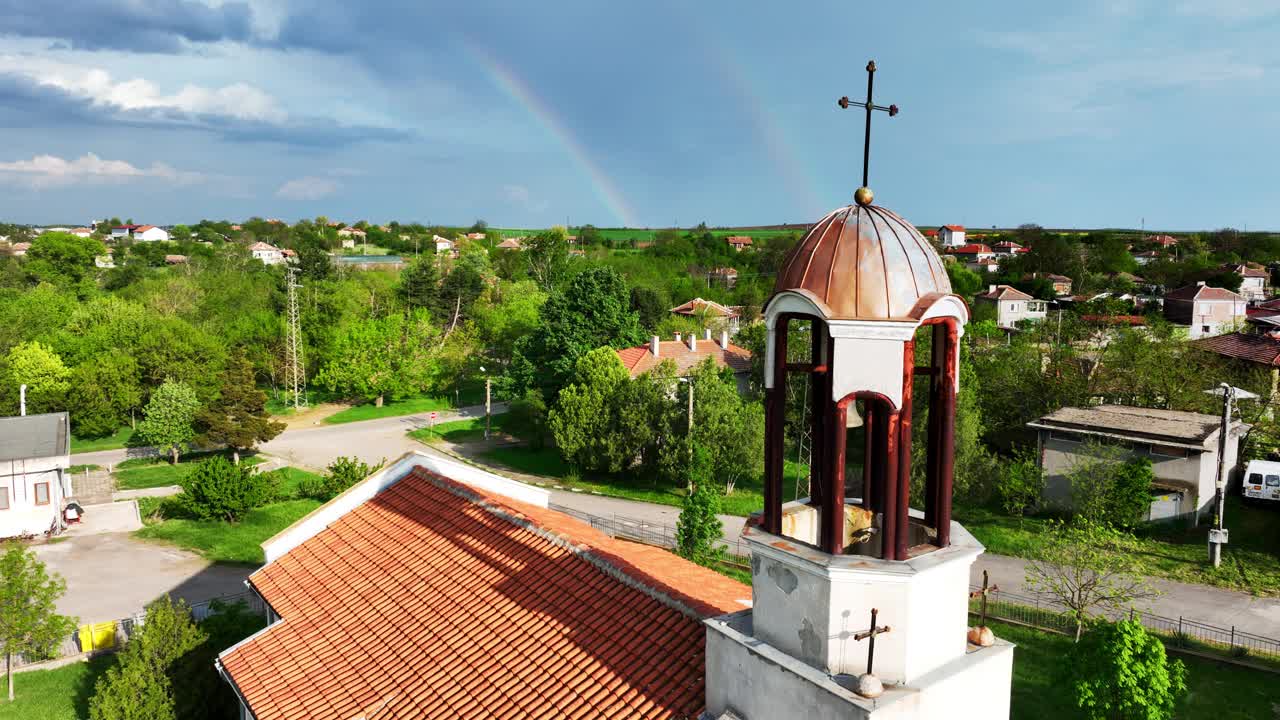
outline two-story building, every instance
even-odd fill
[[[945,225],[938,228],[938,236],[940,243],[943,248],[947,248],[960,247],[966,244],[966,231],[964,225]]]
[[[1044,320],[1048,309],[1048,303],[1007,285],[990,285],[987,292],[975,296],[975,317],[980,317],[985,314],[993,316],[999,326],[1008,329],[1016,328],[1017,322],[1025,320]]]
[[[994,258],[995,254],[989,246],[981,243],[970,243],[964,245],[948,249],[947,253],[962,262],[969,263],[977,262],[981,260]]]
[[[1239,293],[1249,302],[1260,302],[1266,300],[1268,296],[1269,274],[1263,267],[1246,264],[1226,265],[1225,269],[1238,275],[1242,278]]]
[[[69,418],[66,412],[0,418],[0,539],[60,531],[64,526],[63,511],[65,500],[72,495],[69,446]]]
[[[285,257],[283,253],[279,248],[264,242],[259,241],[253,244],[249,249],[254,259],[261,261],[264,265],[271,265],[280,264],[285,261]]]
[[[1070,479],[1074,466],[1090,460],[1091,441],[1123,449],[1121,460],[1144,458],[1151,460],[1154,476],[1151,491],[1152,501],[1147,520],[1210,513],[1215,494],[1221,420],[1218,416],[1187,412],[1113,405],[1082,408],[1074,407],[1062,408],[1027,425],[1038,431],[1038,458],[1047,478],[1042,500],[1051,506],[1070,507],[1074,497]],[[1226,442],[1225,468],[1235,468],[1239,442],[1250,426],[1234,419]]]
[[[1173,323],[1188,326],[1190,340],[1217,335],[1234,330],[1246,319],[1247,301],[1243,296],[1229,290],[1207,286],[1204,281],[1171,291],[1164,296],[1163,312],[1166,319]]]

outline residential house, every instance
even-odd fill
[[[723,284],[726,288],[731,288],[735,286],[738,278],[738,272],[735,268],[729,267],[717,267],[709,271],[708,276],[708,283],[713,285],[716,284]]]
[[[1071,507],[1073,497],[1069,477],[1072,467],[1088,457],[1091,441],[1122,449],[1123,459],[1142,458],[1151,460],[1154,477],[1151,490],[1151,504],[1146,520],[1211,513],[1215,492],[1221,418],[1216,415],[1115,405],[1102,405],[1088,408],[1065,407],[1028,424],[1038,432],[1038,458],[1047,478],[1043,497],[1049,505]],[[1226,442],[1225,467],[1230,471],[1237,463],[1238,444],[1250,426],[1234,419]]]
[[[523,250],[523,238],[517,237],[505,239],[496,246],[497,249],[502,250],[514,250],[516,251]]]
[[[711,358],[718,368],[731,368],[740,392],[747,392],[751,363],[751,352],[731,343],[728,331],[721,331],[718,341],[712,341],[712,331],[707,328],[701,341],[694,332],[684,337],[677,333],[674,341],[663,341],[657,336],[653,336],[648,344],[615,351],[632,378],[636,377],[654,368],[664,360],[671,360],[675,365],[678,376],[687,376],[691,370],[706,359]]]
[[[130,238],[135,230],[142,226],[131,224],[125,224],[127,225],[114,226],[111,228],[110,237],[111,240],[118,240]]]
[[[657,720],[700,717],[708,703],[707,672],[730,661],[714,654],[704,620],[751,608],[752,588],[660,548],[611,537],[583,520],[549,509],[551,492],[437,456],[410,452],[263,543],[266,563],[245,582],[268,606],[269,626],[220,653],[215,665],[242,705],[239,717],[257,720],[348,719],[576,718],[587,717]],[[814,686],[815,703],[826,696]]]
[[[740,252],[746,249],[751,249],[753,241],[751,237],[747,236],[728,236],[726,239],[727,242],[735,251]]]
[[[936,241],[939,235],[938,229],[928,229],[923,231],[923,235],[927,238],[932,241]]]
[[[995,243],[992,247],[997,256],[1012,256],[1029,251],[1018,243],[1006,240]]]
[[[1167,249],[1178,245],[1178,240],[1170,235],[1164,234],[1159,235],[1153,235],[1145,237],[1144,241],[1159,247]]]
[[[1223,268],[1238,275],[1242,278],[1239,294],[1250,302],[1260,302],[1267,299],[1270,275],[1263,267],[1247,264],[1227,265]]]
[[[364,240],[366,236],[366,232],[358,228],[348,226],[342,228],[337,231],[337,235],[341,238],[348,238],[348,237],[360,240]]]
[[[1170,322],[1189,327],[1189,338],[1193,340],[1232,331],[1246,320],[1247,300],[1242,296],[1229,290],[1207,286],[1203,281],[1198,283],[1171,291],[1164,296],[1163,314]]]
[[[438,235],[433,235],[433,241],[435,245],[435,251],[437,255],[449,255],[456,258],[456,251],[454,241],[448,239]]]
[[[284,248],[280,251],[283,256],[286,262],[296,263],[298,258],[296,251],[286,248]]]
[[[731,336],[736,335],[740,327],[740,307],[726,306],[719,303],[698,298],[694,299],[675,307],[669,311],[673,314],[696,319],[706,327],[728,331]]]
[[[1134,253],[1132,256],[1136,263],[1143,266],[1156,261],[1163,257],[1162,253],[1156,250],[1148,250],[1137,253]]]
[[[16,257],[22,257],[26,255],[31,246],[31,242],[19,242],[11,245],[10,250],[12,255]]]
[[[1023,276],[1023,280],[1032,280],[1040,278],[1046,279],[1051,283],[1056,296],[1068,296],[1072,295],[1073,280],[1066,276],[1050,273],[1032,273]]]
[[[77,237],[86,238],[93,236],[93,230],[89,228],[82,228],[75,228],[69,231],[68,233]]]
[[[66,412],[0,418],[0,538],[38,535],[65,527],[63,512],[66,499],[72,495],[71,466],[69,448],[69,418]]]
[[[486,237],[486,233],[482,232],[470,232],[465,235],[466,238],[470,240],[484,240]]]
[[[967,263],[972,263],[981,260],[994,258],[995,254],[989,246],[979,243],[971,243],[948,249],[947,253],[954,257],[958,260]]]
[[[966,267],[981,274],[988,273],[995,273],[999,271],[999,261],[994,258],[984,258],[976,261],[966,263]]]
[[[260,261],[266,265],[274,265],[283,263],[285,259],[283,252],[278,248],[265,242],[259,241],[251,245],[249,249],[253,258]]]
[[[145,241],[149,242],[160,241],[168,241],[170,237],[169,233],[161,228],[151,225],[139,225],[133,230],[132,236],[135,241]]]
[[[966,244],[965,235],[966,234],[965,227],[961,225],[945,225],[938,228],[938,237],[943,248],[958,248]]]
[[[1026,320],[1042,320],[1046,317],[1048,302],[1033,297],[1008,285],[990,285],[987,292],[975,296],[975,317],[982,311],[993,315],[999,327],[1009,329],[1015,329],[1018,322]]]

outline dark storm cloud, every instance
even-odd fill
[[[71,4],[42,0],[0,0],[0,35],[53,38],[73,48],[88,50],[112,49],[146,53],[180,53],[188,50],[191,43],[209,43],[223,40],[248,41],[252,35],[251,25],[252,11],[246,2],[227,2],[218,7],[211,7],[196,0],[79,0]]]
[[[394,128],[341,124],[328,119],[304,117],[275,122],[210,114],[201,114],[159,109],[125,110],[113,106],[95,105],[88,100],[49,86],[42,86],[21,75],[0,73],[0,127],[24,128],[59,127],[132,127],[141,129],[191,131],[207,133],[229,142],[244,143],[267,143],[304,148],[337,148],[368,142],[404,142],[414,138],[411,132]]]

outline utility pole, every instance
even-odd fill
[[[1231,421],[1232,403],[1237,399],[1256,399],[1258,396],[1248,391],[1223,383],[1216,389],[1204,391],[1211,394],[1221,393],[1223,400],[1218,447],[1218,463],[1215,484],[1214,515],[1213,527],[1209,530],[1209,558],[1215,567],[1220,567],[1222,546],[1228,543],[1228,531],[1224,528],[1225,489],[1227,477],[1226,452]]]
[[[288,311],[286,381],[293,396],[292,404],[296,410],[306,406],[305,389],[305,368],[303,354],[303,345],[300,335],[300,320],[297,291],[301,286],[297,283],[296,270],[290,267],[287,271],[287,297]]]

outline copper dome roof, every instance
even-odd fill
[[[942,261],[928,241],[909,223],[891,211],[878,206],[851,205],[833,211],[814,225],[786,258],[777,278],[775,292],[805,289],[831,310],[830,319],[908,319],[924,295],[951,293],[951,286]]]

